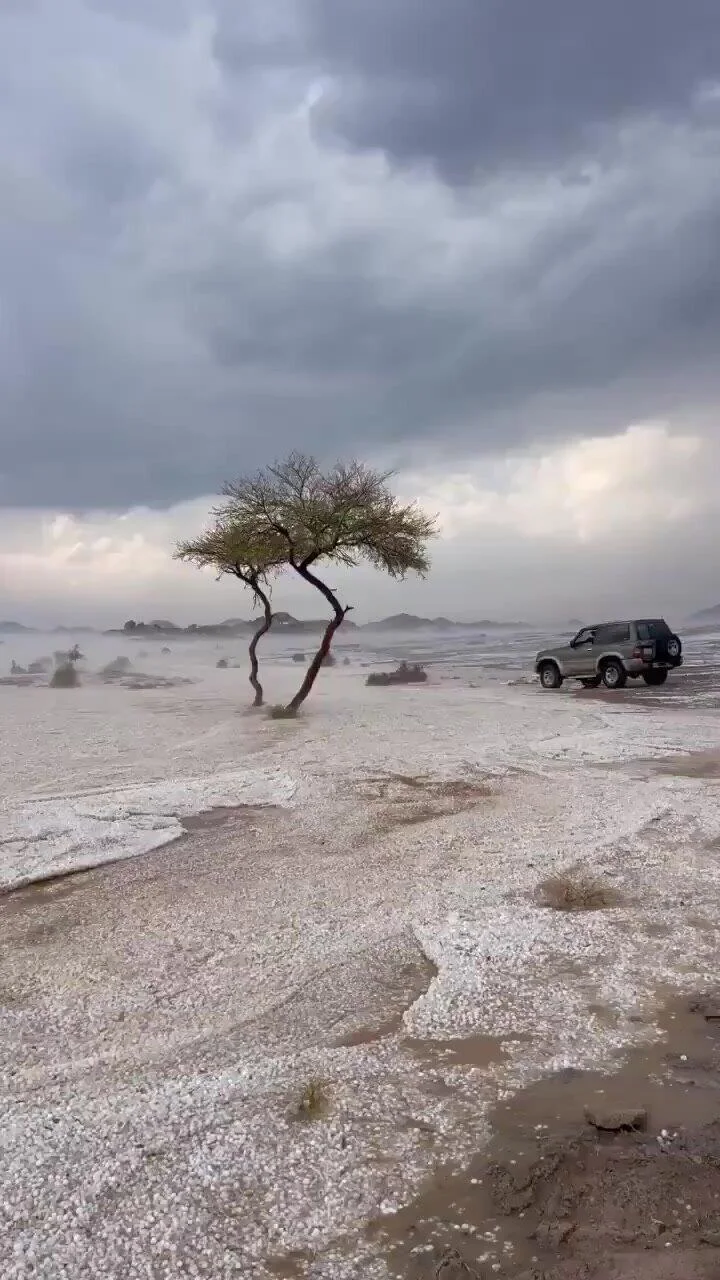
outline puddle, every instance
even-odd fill
[[[464,1038],[441,1040],[428,1040],[406,1037],[401,1046],[426,1062],[436,1067],[451,1066],[463,1066],[480,1068],[487,1067],[505,1060],[507,1055],[502,1043],[498,1038],[491,1036],[475,1035]]]
[[[377,1021],[369,1020],[346,1033],[333,1042],[335,1048],[364,1046],[398,1034],[402,1031],[404,1014],[427,991],[438,972],[436,965],[423,953],[418,950],[417,959],[407,962],[395,971],[378,974],[379,981],[373,996],[382,1008],[382,1014]]]
[[[391,1275],[406,1280],[488,1280],[496,1275],[519,1280],[720,1280],[720,1001],[674,1001],[665,1007],[658,1021],[663,1039],[633,1051],[613,1075],[567,1070],[546,1078],[499,1104],[489,1117],[494,1134],[488,1149],[464,1170],[445,1165],[410,1206],[370,1227],[370,1237],[385,1249]],[[638,1131],[613,1131],[596,1127],[631,1118],[635,1122],[643,1111]],[[586,1109],[594,1113],[595,1126],[587,1120]]]
[[[695,753],[658,760],[654,762],[653,770],[656,774],[667,775],[703,780],[720,780],[720,754],[708,751]]]
[[[301,1252],[294,1254],[290,1254],[284,1257],[272,1258],[267,1259],[264,1264],[270,1275],[278,1280],[299,1280],[307,1275],[307,1266],[311,1259],[307,1253]]]

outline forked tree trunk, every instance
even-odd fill
[[[255,696],[253,706],[258,707],[263,705],[264,697],[263,689],[258,677],[259,663],[257,657],[257,648],[259,641],[271,628],[273,617],[270,599],[260,582],[260,575],[253,571],[244,571],[238,563],[234,569],[235,576],[253,591],[255,599],[263,605],[264,621],[254,634],[249,645],[250,671],[249,680],[254,690]]]
[[[250,669],[249,680],[255,692],[254,706],[259,707],[263,705],[264,696],[263,689],[258,677],[259,664],[257,657],[257,648],[259,641],[271,628],[273,617],[269,599],[256,587],[256,592],[262,601],[264,612],[264,620],[262,624],[254,634],[249,645]]]
[[[352,606],[343,607],[333,592],[302,563],[293,566],[302,577],[321,592],[333,608],[334,616],[326,628],[320,645],[308,668],[300,687],[286,708],[290,712],[296,712],[309,694],[325,659],[329,653],[334,636]]]

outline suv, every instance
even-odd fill
[[[596,688],[602,683],[609,689],[621,689],[629,679],[642,678],[648,686],[658,686],[665,683],[669,670],[682,665],[682,643],[662,618],[603,623],[582,628],[569,643],[541,651],[535,660],[535,670],[544,689],[557,689],[566,678],[577,678],[585,688]]]

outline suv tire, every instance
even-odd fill
[[[556,663],[552,661],[547,661],[542,663],[539,669],[539,674],[541,686],[545,689],[557,689],[562,685],[563,681],[562,675]]]
[[[601,680],[601,675],[590,678],[582,678],[580,682],[584,689],[593,689],[599,687]]]
[[[664,668],[653,668],[644,673],[642,677],[644,681],[648,686],[655,687],[663,685],[667,681],[668,671]]]
[[[678,635],[672,634],[668,639],[666,645],[666,651],[668,659],[673,662],[677,662],[681,655],[682,651],[682,644]]]
[[[604,663],[602,668],[601,677],[603,683],[605,687],[611,690],[617,690],[623,688],[627,681],[627,674],[624,666],[620,660],[615,658],[609,658]]]

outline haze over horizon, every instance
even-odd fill
[[[536,619],[660,612],[680,618],[717,600],[720,284],[720,11],[715,0],[641,0],[584,7],[571,0],[447,0],[442,6],[341,0],[65,0],[10,0],[0,10],[0,80],[3,85],[0,233],[0,615],[30,624],[121,625],[126,617],[165,616],[186,622],[252,614],[251,600],[238,586],[171,561],[173,543],[201,528],[223,480],[301,447],[325,461],[354,456],[397,471],[397,490],[439,514],[442,531],[428,583],[392,584],[363,569],[329,574],[361,620],[395,613]],[[311,590],[286,576],[276,588],[276,607],[307,618],[322,612]]]

